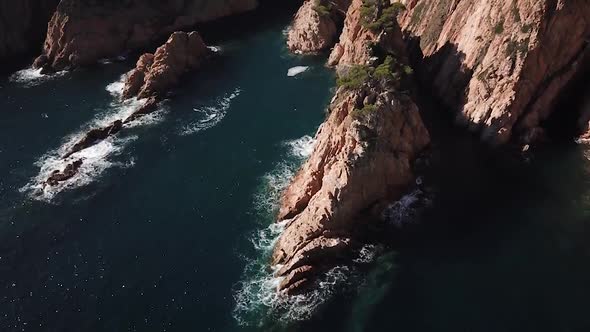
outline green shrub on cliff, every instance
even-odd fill
[[[322,0],[316,0],[312,10],[316,11],[320,16],[327,16],[331,15],[332,8],[332,4],[330,3],[324,4]]]
[[[367,28],[375,32],[385,31],[393,29],[397,23],[396,19],[400,12],[407,8],[402,3],[398,2],[390,3],[390,0],[364,0],[361,9],[362,25]]]
[[[343,87],[347,89],[358,89],[364,84],[372,81],[399,87],[400,83],[405,76],[411,75],[413,71],[411,67],[402,63],[398,62],[394,56],[388,55],[380,64],[375,67],[364,65],[358,65],[350,67],[346,73],[338,77],[337,84],[339,87]]]
[[[361,87],[366,83],[378,83],[384,85],[389,85],[398,88],[401,84],[403,78],[412,74],[413,72],[411,67],[402,63],[398,62],[394,56],[388,54],[382,62],[375,67],[366,65],[356,65],[351,67],[343,74],[337,78],[337,83],[338,87],[343,87],[347,89],[357,89]]]
[[[370,79],[373,69],[372,67],[364,65],[355,65],[350,68],[347,73],[337,78],[337,84],[339,87],[343,87],[347,89],[357,89],[361,87],[364,83]]]
[[[368,104],[363,106],[363,108],[359,109],[354,108],[356,109],[353,110],[353,115],[357,117],[361,117],[372,113],[377,111],[378,109],[376,105],[372,104]]]

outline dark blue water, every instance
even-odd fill
[[[93,152],[106,156],[107,163],[96,162],[86,175],[89,183],[80,186],[76,183],[54,195],[38,195],[27,189],[51,154],[83,129],[103,120],[114,120],[123,108],[105,88],[131,68],[133,61],[103,65],[75,72],[27,87],[38,82],[13,82],[3,77],[0,85],[0,285],[0,331],[208,331],[229,331],[239,327],[232,314],[235,305],[234,296],[249,258],[256,254],[249,241],[252,233],[267,226],[259,216],[266,207],[268,179],[286,161],[295,160],[308,141],[303,137],[314,133],[324,117],[324,110],[331,97],[333,74],[323,67],[323,59],[292,57],[284,48],[283,30],[289,20],[286,15],[283,20],[267,23],[247,35],[215,37],[223,52],[202,70],[188,76],[162,111],[152,121],[126,129],[119,137]],[[287,77],[288,68],[300,65],[311,66],[306,72],[294,77]]]
[[[282,31],[289,20],[289,13],[261,22],[258,17],[245,18],[237,30],[242,32],[205,30],[204,37],[223,51],[203,69],[188,76],[156,115],[126,128],[121,134],[87,152],[88,168],[83,169],[83,176],[49,193],[36,189],[39,173],[56,165],[53,156],[91,127],[120,117],[134,105],[116,102],[116,81],[133,66],[134,57],[46,79],[0,80],[0,331],[236,331],[241,330],[342,331],[590,331],[590,191],[590,165],[584,145],[550,146],[523,160],[522,156],[502,155],[479,145],[476,138],[452,128],[435,104],[423,105],[436,115],[427,119],[434,140],[430,168],[421,173],[430,189],[431,203],[408,207],[408,223],[370,269],[346,284],[319,308],[296,302],[285,314],[271,314],[267,305],[274,305],[264,259],[279,229],[268,229],[280,190],[309,151],[312,135],[324,117],[334,81],[332,73],[323,67],[324,57],[299,58],[287,54]],[[287,77],[289,67],[310,66],[306,72],[294,77]],[[289,322],[289,318],[304,318],[303,322]]]

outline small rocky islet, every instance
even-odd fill
[[[384,212],[391,203],[399,200],[417,184],[416,166],[424,163],[437,148],[420,105],[425,90],[432,94],[455,124],[454,130],[472,132],[501,159],[507,152],[520,157],[551,142],[550,128],[559,127],[563,118],[570,118],[569,135],[582,142],[590,136],[590,107],[564,108],[564,99],[575,99],[578,105],[588,104],[588,74],[590,70],[590,3],[586,0],[474,0],[470,1],[454,0],[305,0],[296,2],[299,7],[285,35],[285,46],[291,53],[303,56],[325,57],[325,65],[335,70],[337,84],[324,121],[316,133],[313,151],[284,189],[276,213],[276,222],[285,227],[275,241],[267,265],[276,283],[275,291],[281,298],[297,297],[313,291],[332,268],[352,263],[365,244],[381,242],[395,246],[378,233],[388,227]],[[139,55],[135,68],[124,75],[121,101],[136,100],[140,105],[129,115],[100,127],[91,128],[61,156],[65,167],[53,170],[43,182],[43,188],[54,186],[76,177],[85,160],[78,153],[126,130],[128,124],[156,111],[187,75],[199,75],[199,70],[216,56],[199,32],[198,27],[223,18],[225,24],[232,24],[231,18],[267,5],[253,0],[210,1],[206,0],[163,1],[132,0],[126,1],[48,0],[34,2],[24,0],[13,6],[6,0],[0,6],[0,58],[9,62],[43,47],[30,66],[46,75],[95,65],[101,59],[115,57],[126,52],[144,50],[166,39],[154,52]]]

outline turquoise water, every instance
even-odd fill
[[[589,163],[584,145],[550,146],[525,160],[520,156],[501,156],[477,144],[476,139],[453,128],[436,104],[423,104],[434,140],[430,168],[420,172],[428,193],[407,197],[396,207],[403,228],[391,234],[393,245],[367,249],[367,257],[381,253],[367,271],[336,270],[315,297],[284,303],[274,297],[266,258],[280,227],[269,227],[278,195],[300,163],[307,157],[313,142],[311,137],[325,116],[324,110],[332,95],[333,74],[323,66],[325,56],[301,58],[287,54],[283,32],[290,19],[291,10],[259,14],[232,21],[232,32],[209,26],[203,30],[204,39],[222,50],[204,69],[190,75],[156,114],[133,124],[115,137],[86,152],[88,164],[79,178],[48,193],[37,190],[37,177],[59,165],[54,157],[88,128],[121,117],[137,105],[116,101],[122,75],[131,68],[136,55],[50,78],[39,78],[29,71],[0,79],[0,295],[0,331],[245,331],[589,331],[590,288]],[[308,65],[308,70],[294,77],[286,76],[289,68]]]

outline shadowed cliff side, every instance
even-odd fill
[[[587,62],[588,42],[590,35],[590,2],[583,0],[496,1],[426,0],[404,0],[407,9],[399,18],[400,24],[414,49],[414,63],[421,69],[423,81],[429,85],[443,102],[452,109],[457,110],[457,121],[469,126],[472,130],[481,130],[482,139],[494,144],[506,143],[512,138],[518,139],[526,145],[544,135],[540,123],[548,117],[553,108],[555,101],[569,81],[578,73],[583,62]]]
[[[9,0],[0,0],[0,59],[3,63],[14,60],[23,55],[29,55],[34,52],[38,54],[41,47],[42,42],[47,30],[47,24],[57,5],[60,0],[21,0],[17,1]]]
[[[106,1],[98,2],[86,0],[62,0],[49,24],[48,31],[44,46],[43,54],[35,61],[34,66],[38,68],[42,67],[47,70],[58,70],[91,64],[102,58],[116,56],[126,51],[143,47],[177,30],[187,28],[199,23],[254,9],[257,4],[257,0],[229,0],[223,1],[201,0],[167,1],[134,0],[124,1]]]

